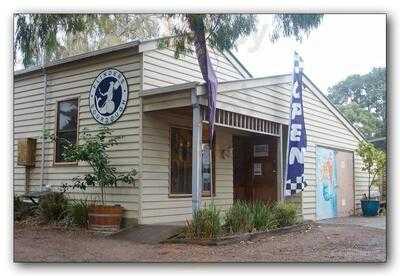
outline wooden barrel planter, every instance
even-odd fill
[[[93,205],[89,207],[88,215],[89,219],[89,224],[88,226],[89,230],[110,233],[119,232],[123,213],[123,207],[119,205],[110,206],[102,205]]]

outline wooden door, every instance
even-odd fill
[[[258,201],[272,202],[277,200],[277,140],[273,137],[262,136],[256,137],[251,137],[235,136],[233,141],[234,149],[233,161],[234,163],[234,200]]]
[[[354,198],[353,168],[353,153],[344,151],[336,151],[336,159],[338,170],[337,180],[338,184],[337,197],[338,195],[337,206],[337,216],[342,217],[354,215],[354,207],[355,203]]]
[[[273,202],[277,200],[277,140],[273,137],[258,137],[252,139],[252,168],[253,172],[252,187],[252,201],[256,201]]]

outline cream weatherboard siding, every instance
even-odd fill
[[[116,166],[122,171],[127,171],[134,168],[140,172],[139,122],[140,112],[140,102],[139,93],[141,86],[141,55],[135,55],[130,51],[121,51],[100,57],[48,69],[48,81],[46,111],[46,123],[45,128],[54,132],[56,116],[56,103],[60,100],[79,97],[79,134],[85,128],[93,133],[100,125],[92,117],[89,110],[89,93],[92,83],[98,74],[105,69],[112,67],[117,69],[123,73],[127,79],[129,87],[129,100],[125,111],[118,121],[110,125],[114,135],[123,135],[120,144],[110,149],[111,163]],[[25,189],[25,168],[16,164],[17,152],[17,139],[29,137],[37,138],[36,165],[31,171],[30,183],[34,192],[40,190],[41,142],[43,107],[43,77],[38,73],[29,73],[21,76],[15,76],[14,99],[14,189],[17,194],[23,193]],[[76,176],[90,171],[88,166],[83,163],[76,165],[59,165],[53,163],[54,153],[53,143],[45,143],[44,184],[56,187]],[[131,185],[122,185],[117,188],[108,189],[107,203],[122,204],[127,211],[124,217],[138,219],[139,215],[139,191],[140,181],[135,186]],[[94,200],[99,200],[98,189],[90,189],[82,196]],[[70,193],[70,197],[79,197],[79,189]]]
[[[143,187],[142,200],[142,218],[141,223],[158,223],[184,221],[191,218],[192,210],[192,201],[191,196],[181,197],[174,197],[169,194],[170,180],[169,176],[170,160],[170,126],[178,127],[191,128],[192,124],[192,120],[190,116],[185,117],[178,115],[174,115],[173,111],[163,111],[159,112],[154,112],[144,113],[143,118],[145,123],[143,126],[143,168],[142,183]],[[223,159],[221,155],[222,149],[232,146],[232,134],[230,130],[222,128],[217,128],[216,133],[216,156],[215,173],[216,183],[215,205],[224,210],[232,204],[233,196],[233,168],[232,157]],[[209,197],[203,197],[203,205],[211,202]]]
[[[307,151],[305,157],[305,174],[308,184],[308,186],[302,194],[301,198],[302,204],[302,213],[304,219],[315,219],[315,205],[316,197],[315,193],[316,159],[316,146],[324,146],[337,149],[355,151],[361,138],[359,135],[357,136],[338,117],[338,112],[331,111],[332,107],[326,104],[321,100],[323,96],[317,92],[313,92],[310,88],[306,88],[303,93],[304,111],[308,141]],[[263,86],[253,88],[228,91],[224,91],[218,94],[217,99],[217,108],[245,114],[284,124],[288,124],[291,87],[290,83],[282,84]],[[354,168],[355,190],[356,202],[358,209],[360,196],[367,191],[367,174],[361,170],[361,164],[359,156],[354,152],[355,163]]]
[[[175,125],[187,126],[191,128],[192,124],[191,117],[183,118],[173,115],[173,112],[160,114],[144,112],[142,121],[143,133],[143,148],[142,203],[142,216],[141,223],[156,223],[182,221],[191,217],[192,209],[191,197],[181,198],[169,197],[169,127]],[[197,81],[204,83],[195,54],[181,55],[179,59],[174,58],[174,52],[170,49],[156,49],[143,53],[143,94],[146,94],[146,90]],[[215,204],[223,210],[231,204],[233,199],[233,176],[231,159],[222,159],[220,154],[216,154],[215,175],[217,183],[216,188]],[[242,69],[239,64],[234,64],[235,61],[216,51],[210,51],[210,57],[219,81],[238,80],[249,77],[249,74]],[[171,93],[164,97],[144,98],[144,109],[149,108],[163,109],[190,105],[190,91],[183,91],[183,93]],[[216,133],[217,137],[216,150],[232,144],[232,134],[228,129],[219,128]],[[210,198],[204,198],[203,204],[209,202]]]
[[[191,105],[191,88],[200,94],[204,87],[191,83],[195,82],[204,83],[194,54],[182,56],[176,60],[172,50],[154,48],[154,43],[143,43],[142,51],[127,45],[120,49],[58,64],[47,69],[48,81],[46,108],[45,128],[55,132],[56,101],[75,97],[79,97],[79,133],[85,128],[94,132],[100,125],[93,119],[89,111],[88,101],[90,86],[98,74],[106,68],[115,68],[123,72],[128,81],[129,89],[129,100],[126,110],[119,120],[111,125],[114,134],[125,136],[121,143],[110,150],[111,162],[121,170],[126,171],[135,168],[138,172],[136,186],[127,185],[110,189],[107,203],[120,203],[127,211],[125,217],[134,219],[141,223],[158,223],[182,221],[191,217],[192,209],[191,197],[172,197],[169,192],[170,126],[192,127],[191,115],[183,115],[168,108],[185,106],[190,109]],[[219,82],[217,101],[217,108],[288,125],[289,105],[291,89],[291,77],[287,75],[253,79],[231,55],[212,52],[211,59],[216,71]],[[361,137],[343,118],[310,81],[306,77],[304,95],[304,108],[308,139],[308,146],[305,158],[305,170],[308,186],[304,192],[290,199],[301,205],[303,219],[315,219],[315,206],[316,146],[322,146],[354,152]],[[18,194],[25,193],[25,168],[17,165],[17,142],[19,138],[37,138],[36,163],[30,174],[31,191],[40,191],[41,172],[41,139],[44,101],[43,103],[44,78],[41,71],[33,71],[15,75],[13,99],[14,125],[14,191]],[[232,136],[236,133],[233,129],[216,127],[216,190],[215,203],[223,210],[229,207],[233,200],[233,156],[222,158],[221,151],[232,147]],[[76,176],[89,172],[88,166],[82,163],[75,165],[58,165],[53,163],[53,143],[45,143],[44,184],[56,187]],[[356,202],[358,208],[361,195],[367,191],[367,174],[361,171],[361,159],[354,153],[354,171]],[[98,190],[91,189],[82,195],[77,190],[70,193],[71,197],[99,198]],[[181,91],[170,91],[162,95],[156,95],[156,91],[167,91],[171,85],[179,85]],[[203,105],[207,103],[206,95],[202,95],[200,101]],[[203,204],[209,202],[211,198],[203,198]]]
[[[316,147],[320,146],[332,148],[339,150],[344,150],[353,152],[354,160],[354,171],[355,199],[356,209],[360,209],[360,201],[362,194],[368,190],[368,180],[367,173],[361,170],[362,165],[360,158],[355,151],[361,138],[355,135],[339,120],[337,115],[333,112],[317,97],[318,93],[314,93],[309,89],[305,89],[304,98],[304,112],[307,130],[308,140],[307,152],[305,158],[305,170],[308,186],[302,194],[302,209],[304,219],[316,220],[316,196],[315,192],[316,188]],[[290,95],[291,91],[290,85],[282,85],[283,90],[277,88],[277,91],[285,91]]]
[[[143,53],[144,66],[143,75],[143,90],[153,89],[155,88],[195,81],[204,82],[200,70],[196,56],[193,54],[181,55],[178,60],[174,56],[174,51],[170,49],[167,48],[163,49],[157,49]],[[220,82],[224,81],[248,78],[250,76],[244,72],[241,72],[239,65],[235,65],[227,59],[225,55],[216,51],[210,51],[210,57],[219,81]]]

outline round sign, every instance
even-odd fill
[[[90,111],[95,120],[102,124],[110,124],[116,121],[123,113],[126,107],[128,99],[128,85],[125,76],[119,71],[115,69],[106,69],[97,76],[91,87],[89,101]]]

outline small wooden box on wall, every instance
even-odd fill
[[[17,164],[23,166],[30,167],[34,167],[35,165],[36,144],[36,139],[30,138],[24,138],[18,140],[18,155]]]

